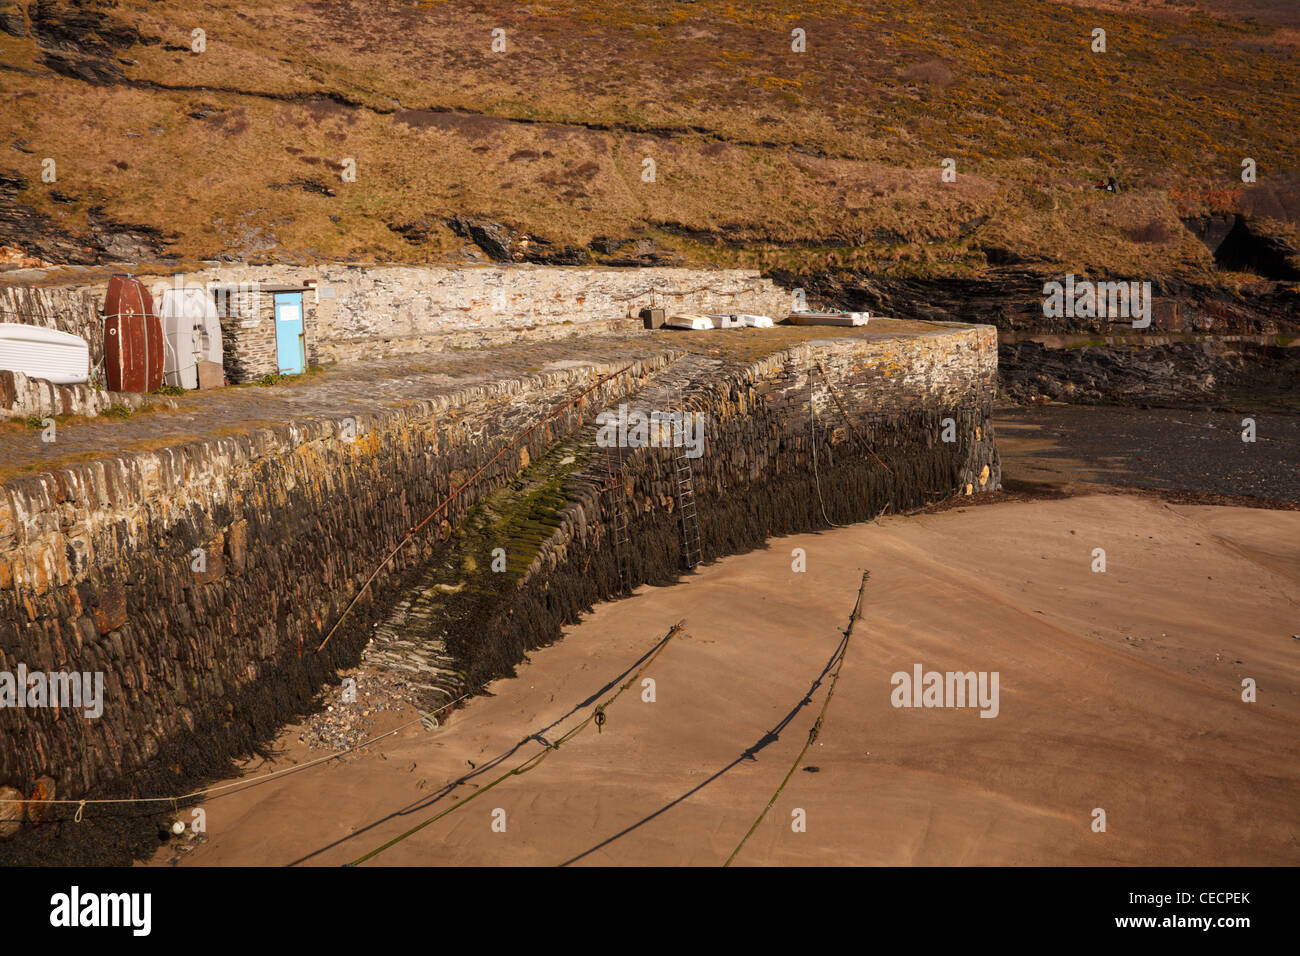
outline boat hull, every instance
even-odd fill
[[[670,316],[663,325],[669,328],[700,331],[713,329],[717,327],[715,320],[707,315],[688,313],[683,313]]]
[[[221,329],[215,304],[205,290],[199,288],[169,289],[164,291],[160,299],[160,310],[165,346],[165,365],[164,378],[167,384],[192,389],[200,387],[199,363],[212,362],[220,366],[223,360]]]
[[[128,276],[113,276],[110,282],[105,308],[105,372],[109,390],[125,392],[153,392],[163,385],[165,350],[161,322],[154,310],[151,296],[139,280]]]
[[[29,378],[45,380],[60,385],[83,384],[89,380],[89,344],[76,335],[40,326],[15,323],[2,323],[0,327],[0,369],[19,372]]]
[[[791,312],[787,320],[792,324],[807,326],[827,326],[858,327],[868,325],[869,313],[843,312],[830,313],[826,312]]]

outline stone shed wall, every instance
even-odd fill
[[[226,378],[233,383],[251,382],[279,371],[277,336],[275,314],[275,291],[251,288],[241,293],[230,291],[218,297]],[[308,365],[320,363],[317,295],[312,288],[279,290],[301,292],[303,307],[303,323]]]
[[[518,331],[571,334],[625,327],[645,306],[664,305],[671,311],[714,312],[754,312],[781,317],[790,310],[790,294],[753,271],[670,268],[628,269],[542,266],[522,264],[505,266],[419,267],[340,265],[300,268],[232,265],[216,267],[188,277],[191,281],[229,283],[269,283],[314,282],[316,291],[304,294],[304,306],[312,312],[315,354],[319,361],[345,361],[434,348],[498,343]]]

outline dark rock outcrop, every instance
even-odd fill
[[[90,56],[69,55],[53,53],[47,53],[41,59],[42,64],[62,76],[101,86],[113,85],[119,82],[123,75],[119,66],[111,60]]]
[[[1021,403],[1053,401],[1077,404],[1109,404],[1175,407],[1230,406],[1265,394],[1272,405],[1300,400],[1300,349],[1207,340],[1146,346],[1050,348],[1035,342],[1021,342],[999,346],[999,375],[1004,396]]]
[[[28,206],[15,201],[18,193],[27,187],[28,180],[16,171],[0,172],[0,244],[12,244],[41,259],[53,263],[86,265],[117,261],[167,262],[166,248],[171,240],[159,229],[149,225],[124,223],[113,220],[100,205],[88,209],[88,230],[84,235],[74,236],[60,229],[47,217]],[[66,202],[71,198],[61,194],[55,201]]]
[[[1267,279],[1282,281],[1300,281],[1300,250],[1282,237],[1264,232],[1255,220],[1239,216],[1214,253],[1216,261],[1224,269],[1253,272]]]
[[[116,52],[143,41],[135,26],[112,19],[104,10],[84,0],[61,4],[52,0],[38,0],[29,6],[30,31],[44,55],[41,62],[56,73],[96,85],[111,85],[123,80],[122,68],[116,58]]]
[[[89,230],[85,238],[88,244],[97,251],[99,262],[110,261],[167,262],[166,248],[170,240],[160,229],[149,225],[118,222],[107,215],[101,206],[93,206],[88,212]]]
[[[15,2],[7,2],[0,6],[0,29],[12,36],[21,38],[29,35],[27,19],[22,6]]]
[[[76,264],[92,264],[100,261],[97,252],[90,244],[60,229],[47,217],[28,206],[17,202],[16,197],[27,184],[26,178],[14,171],[0,171],[0,244],[16,244],[30,254],[48,262]]]
[[[43,48],[70,51],[89,55],[110,56],[116,51],[140,42],[140,33],[133,25],[113,20],[101,7],[105,5],[83,0],[60,2],[56,0],[37,0],[28,7],[32,32]]]
[[[772,270],[765,274],[784,287],[804,289],[809,301],[839,308],[868,311],[887,317],[991,324],[1004,331],[1104,334],[1132,330],[1131,320],[1105,317],[1046,317],[1043,308],[1045,282],[1063,280],[1065,276],[1023,266],[994,269],[979,277],[902,279],[849,271],[795,273],[787,270]],[[1263,335],[1300,333],[1300,288],[1291,283],[1262,281],[1239,291],[1174,278],[1152,279],[1152,331]]]
[[[385,222],[387,228],[400,235],[409,242],[416,244],[424,242],[437,224],[434,220],[429,217],[422,216],[403,222]]]
[[[1236,223],[1238,216],[1230,213],[1213,213],[1183,219],[1184,225],[1198,240],[1202,242],[1211,254],[1216,253],[1224,239]]]
[[[511,246],[514,236],[514,231],[505,226],[487,219],[466,217],[457,215],[448,221],[448,226],[457,234],[470,240],[495,261],[502,262],[512,261]]]
[[[516,261],[524,261],[536,264],[551,265],[583,265],[588,263],[591,257],[587,250],[568,244],[557,244],[543,238],[524,236],[518,239],[515,244],[516,248],[512,258]]]

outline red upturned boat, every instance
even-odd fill
[[[105,365],[108,390],[127,392],[151,392],[162,386],[164,366],[164,346],[161,322],[154,310],[151,296],[139,280],[126,274],[111,277],[105,305]]]

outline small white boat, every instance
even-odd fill
[[[158,297],[164,344],[164,380],[166,384],[191,389],[197,388],[197,366],[194,355],[194,320],[188,313],[188,297],[183,290],[167,289]]]
[[[199,387],[198,362],[205,361],[221,364],[223,360],[220,322],[213,298],[203,288],[167,288],[162,292],[160,309],[165,345],[165,362],[164,377],[167,384],[192,389]]]
[[[30,378],[43,379],[59,385],[81,384],[89,381],[89,343],[76,335],[40,326],[17,323],[0,323],[0,369],[20,372]]]
[[[793,311],[789,314],[788,321],[794,325],[819,326],[841,326],[848,327],[867,326],[870,316],[870,312],[847,312],[843,311],[827,312],[806,310],[802,311]]]
[[[680,313],[668,317],[664,323],[665,327],[689,330],[707,330],[716,328],[715,320],[707,315],[691,313]]]
[[[718,323],[717,328],[774,328],[774,322],[770,317],[756,314],[738,313],[728,314],[709,314],[709,317]]]

